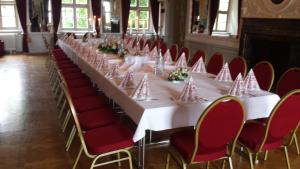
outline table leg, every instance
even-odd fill
[[[138,168],[140,169],[144,169],[145,167],[145,138],[141,138],[143,139],[139,140],[138,153]]]

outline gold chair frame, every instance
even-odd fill
[[[232,100],[236,101],[241,105],[243,112],[243,119],[245,119],[245,110],[243,104],[236,98],[232,96],[225,96],[220,98],[213,102],[210,106],[205,109],[203,113],[199,119],[195,130],[196,132],[195,138],[195,142],[193,154],[191,160],[187,162],[185,160],[180,154],[174,147],[170,147],[167,157],[167,161],[165,169],[169,169],[170,157],[174,159],[177,164],[182,165],[182,169],[186,169],[187,165],[191,165],[203,163],[204,162],[193,162],[195,158],[198,148],[199,133],[198,132],[200,127],[208,112],[218,104],[225,101]],[[231,148],[228,147],[227,154],[227,156],[214,160],[212,161],[223,160],[222,165],[222,169],[226,168],[225,167],[226,160],[228,160],[228,162],[230,169],[233,169],[232,160],[232,154],[234,153],[235,147],[238,137],[242,130],[243,126],[243,124],[242,124],[236,136],[231,144]],[[210,163],[210,161],[207,161],[206,168],[209,169]]]

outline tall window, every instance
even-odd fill
[[[218,11],[213,31],[218,32],[226,32],[227,30],[228,16],[229,10],[229,6],[230,0],[220,0],[219,8]]]
[[[17,16],[16,11],[16,9],[15,0],[0,0],[0,29],[16,29],[18,26],[16,16]]]
[[[52,21],[52,5],[51,0],[49,0],[48,3],[48,23],[50,23],[51,25]]]
[[[81,30],[87,30],[91,24],[92,20],[88,19],[89,13],[89,4],[88,0],[62,0],[62,6],[61,21],[62,29]]]
[[[129,17],[128,22],[128,29],[132,29],[136,30],[137,28],[140,30],[149,30],[150,21],[149,18],[150,14],[149,9],[149,0],[131,0],[130,7]]]

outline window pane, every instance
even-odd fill
[[[137,16],[136,11],[132,10],[130,10],[129,15],[128,24],[128,28],[134,28],[135,30],[136,26],[136,18]]]
[[[88,20],[84,18],[78,18],[77,21],[77,28],[88,28]]]
[[[9,16],[15,16],[15,9],[13,5],[1,5],[1,15],[2,17]]]
[[[227,19],[227,14],[219,14],[218,17],[218,23],[217,30],[222,31],[226,31]]]
[[[74,28],[74,17],[73,8],[63,7],[62,10],[62,27],[65,28]]]
[[[87,20],[87,8],[76,8],[76,14],[77,18],[86,18]]]
[[[148,29],[148,20],[139,20],[139,28],[142,29]]]
[[[74,19],[72,18],[63,18],[62,25],[63,28],[74,28]]]
[[[73,0],[62,0],[62,3],[68,4],[72,4],[73,2]]]
[[[149,5],[148,1],[149,2],[148,0],[139,0],[139,6],[142,7],[148,7]]]
[[[130,5],[132,7],[138,6],[137,5],[137,0],[131,0]]]
[[[50,12],[48,12],[48,23],[52,23],[52,13]]]
[[[63,7],[62,10],[62,17],[72,17],[73,19],[74,15],[73,12],[73,8]]]
[[[149,16],[149,12],[147,11],[140,11],[139,15],[139,19],[144,20],[142,19],[148,20]]]
[[[7,28],[12,28],[16,27],[16,22],[15,17],[2,17],[2,27]]]
[[[87,4],[87,0],[76,0],[76,4]]]
[[[219,7],[219,11],[228,11],[229,4],[229,0],[221,0],[220,3]]]
[[[104,1],[103,4],[105,13],[106,12],[110,12],[111,10],[111,3],[107,1]]]

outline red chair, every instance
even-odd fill
[[[217,75],[219,73],[222,68],[224,63],[222,62],[224,62],[223,55],[220,53],[215,53],[211,58],[207,64],[207,72],[213,74]]]
[[[134,144],[132,138],[133,138],[133,134],[130,129],[126,127],[126,126],[119,122],[115,122],[111,124],[85,131],[82,128],[82,124],[79,119],[77,112],[74,106],[70,95],[66,92],[66,97],[70,106],[70,110],[75,123],[75,132],[77,130],[80,141],[81,147],[80,145],[80,150],[72,168],[75,169],[83,151],[87,157],[93,159],[90,169],[97,167],[114,163],[119,163],[122,161],[128,160],[130,169],[132,169],[132,160],[131,155],[128,149],[132,148]],[[118,156],[118,159],[104,162],[102,161],[110,158],[106,158],[102,159],[104,157],[110,156],[114,155]],[[67,91],[67,89],[63,87],[63,91]],[[93,119],[93,116],[88,117]],[[95,115],[98,113],[94,113]]]
[[[251,169],[253,169],[253,162],[252,157],[254,153],[256,160],[259,152],[266,152],[264,160],[266,160],[268,151],[274,150],[280,148],[284,148],[285,156],[287,161],[287,165],[288,169],[290,169],[290,166],[288,154],[287,147],[293,139],[293,137],[290,137],[290,141],[286,144],[284,141],[286,137],[290,136],[294,136],[296,130],[299,124],[300,120],[300,114],[299,110],[300,100],[300,90],[296,90],[291,92],[282,98],[273,109],[270,116],[265,124],[255,121],[251,121],[245,124],[243,129],[238,140],[241,145],[246,148],[247,152],[249,156],[250,165]]]
[[[150,51],[151,43],[151,42],[148,38],[145,43],[143,48],[145,48],[146,45],[148,45]]]
[[[162,42],[160,42],[160,48],[162,52],[162,56],[163,55],[166,53],[167,49],[167,47],[166,43]]]
[[[203,50],[199,50],[194,54],[193,58],[190,59],[189,65],[190,67],[193,66],[202,56],[202,58],[205,63],[205,52]]]
[[[185,53],[186,61],[189,62],[189,49],[185,47],[182,47],[179,52],[178,55],[177,59],[178,61],[179,57],[181,57],[182,54]]]
[[[144,39],[142,39],[144,38],[140,39],[139,44],[140,50],[142,50],[144,46]]]
[[[168,153],[167,160],[166,169],[170,168],[169,167],[170,155],[177,161],[178,154],[180,157],[178,163],[182,163],[183,169],[185,169],[188,164],[193,164],[207,162],[208,166],[210,161],[223,160],[223,164],[225,164],[225,160],[228,160],[231,169],[232,165],[231,157],[234,151],[236,142],[239,134],[242,129],[244,121],[244,109],[241,103],[236,98],[229,96],[220,98],[213,103],[204,111],[199,119],[195,130],[193,129],[173,134],[170,141],[171,146]]]
[[[287,70],[280,78],[277,84],[276,93],[281,97],[288,93],[289,92],[296,89],[300,89],[300,68],[295,67]]]
[[[259,85],[261,89],[268,91],[271,89],[274,79],[274,69],[271,63],[267,61],[262,61],[258,63],[253,67],[253,71],[255,75]]]
[[[177,44],[173,44],[170,48],[169,51],[170,49],[170,53],[173,61],[176,61],[178,56],[178,45]]]
[[[232,79],[235,79],[238,75],[240,72],[243,77],[245,77],[246,76],[247,68],[246,60],[242,57],[235,57],[237,58],[233,58],[230,62],[229,64],[229,68],[231,75]]]

